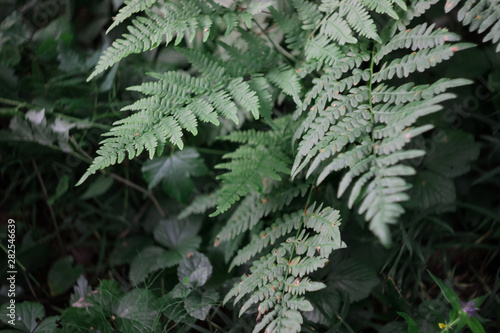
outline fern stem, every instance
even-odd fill
[[[135,189],[149,197],[155,206],[162,217],[165,217],[165,214],[159,203],[153,194],[148,191],[140,186],[116,174],[112,173],[108,173],[101,170],[102,174],[108,175],[114,179],[130,187]],[[88,159],[87,163],[92,163],[93,159],[90,155],[81,149],[81,148],[73,137],[69,137],[69,139],[78,150]]]
[[[261,25],[254,19],[251,20],[259,27],[259,28],[266,37],[277,51],[285,57],[290,60],[294,62],[292,63],[297,63],[298,60],[292,55],[282,47],[278,45],[271,39],[267,33],[267,31],[263,29]]]
[[[373,78],[374,58],[375,52],[373,49],[371,53],[370,70],[370,78],[368,84],[369,101],[369,106],[371,118],[371,122],[373,126],[374,123],[374,118],[372,100],[372,84]],[[373,129],[371,134],[372,142],[374,142],[373,131]]]
[[[295,241],[299,236],[302,230],[310,203],[313,191],[315,187],[316,182],[318,178],[319,174],[317,174],[315,179],[311,186],[305,206],[304,211],[304,215],[295,235]],[[290,263],[293,259],[294,251],[296,246],[292,246],[289,259],[288,262]],[[286,281],[288,277],[289,272],[288,268],[285,273],[285,276],[284,281]]]

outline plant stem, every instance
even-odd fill
[[[60,233],[55,214],[53,210],[52,206],[49,201],[48,194],[42,177],[38,169],[36,162],[32,159],[32,163],[33,165],[39,181],[48,207],[52,222],[54,226],[56,234],[56,237],[58,241],[58,244],[62,252],[64,252],[64,248],[62,240],[60,236]]]

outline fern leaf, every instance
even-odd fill
[[[267,78],[273,83],[281,89],[282,89],[284,93],[292,97],[295,103],[299,105],[301,104],[300,95],[301,89],[299,79],[296,73],[289,66],[285,65],[281,65],[281,66],[267,74]]]
[[[273,225],[258,236],[259,241],[251,242],[234,260],[232,265],[239,264],[244,256],[252,256],[257,253],[272,240],[277,241],[287,234],[294,234],[301,226],[305,228],[297,238],[291,237],[259,260],[254,262],[250,269],[251,275],[242,275],[242,280],[231,289],[224,300],[224,304],[234,297],[235,303],[247,295],[249,296],[240,311],[240,315],[254,304],[259,304],[258,308],[259,316],[263,316],[261,323],[255,326],[254,333],[262,330],[282,332],[299,332],[303,321],[300,311],[310,311],[313,306],[302,296],[307,292],[311,292],[319,290],[325,287],[324,283],[315,282],[305,275],[309,274],[324,266],[331,251],[341,248],[346,245],[340,241],[339,226],[339,213],[331,208],[316,209],[313,203],[307,213],[298,212],[277,220]],[[307,257],[297,256],[290,260],[287,256],[293,254],[295,250],[299,253],[309,252]],[[303,250],[304,246],[315,247],[312,251]],[[310,238],[309,233],[318,233]]]
[[[114,28],[121,23],[134,14],[145,10],[150,8],[154,4],[155,4],[157,0],[127,0],[125,2],[125,6],[120,9],[118,13],[114,19],[112,25],[107,29],[106,33],[108,33]]]

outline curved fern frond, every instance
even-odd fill
[[[114,28],[134,14],[144,11],[150,7],[158,1],[156,0],[125,0],[125,6],[120,9],[118,13],[114,19],[112,25],[107,29],[106,33],[108,33]]]
[[[234,297],[234,304],[243,298],[247,299],[240,310],[240,316],[254,304],[258,304],[258,316],[262,318],[261,322],[255,326],[253,332],[260,332],[263,328],[270,332],[300,332],[303,320],[300,311],[312,311],[312,306],[303,295],[307,292],[317,291],[325,287],[323,283],[311,281],[307,275],[326,265],[327,259],[333,250],[339,249],[345,246],[340,237],[339,227],[340,221],[338,212],[329,207],[324,209],[318,208],[313,204],[305,215],[302,211],[285,216],[281,219],[276,220],[273,225],[254,237],[252,242],[238,253],[230,266],[238,265],[249,260],[266,246],[280,240],[280,244],[259,260],[253,262],[249,275],[243,275],[242,280],[231,289],[224,300],[224,304]],[[284,235],[297,234],[284,240]]]
[[[153,5],[155,1],[149,0],[143,3],[135,1],[129,3],[118,15],[117,19],[110,29],[136,12],[144,10],[145,16],[140,16],[134,19],[128,27],[128,33],[124,35],[105,50],[93,72],[86,81],[88,81],[130,54],[144,52],[156,48],[164,41],[167,45],[175,38],[174,44],[178,45],[186,36],[191,42],[196,35],[197,30],[203,33],[203,41],[207,40],[215,23],[229,16],[239,21],[248,22],[250,13],[235,13],[224,7],[220,6],[213,2],[210,5],[204,1],[198,0],[180,0],[175,2],[167,1]],[[233,30],[237,24],[231,24]]]

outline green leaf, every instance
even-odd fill
[[[71,288],[80,275],[84,273],[84,268],[80,265],[73,267],[73,262],[74,260],[72,256],[66,256],[57,260],[53,265],[49,271],[48,276],[48,283],[50,288],[50,292],[52,296],[54,296],[62,294]]]
[[[477,318],[473,318],[468,317],[466,320],[466,323],[473,333],[485,333],[485,330],[482,325]]]
[[[455,207],[456,195],[455,186],[453,180],[443,175],[430,171],[425,170],[418,173],[413,182],[411,197],[412,202],[419,207],[422,211],[439,213],[449,211],[453,211]]]
[[[135,256],[144,248],[149,245],[153,245],[153,241],[150,237],[142,236],[137,236],[135,237],[127,238],[120,241],[115,247],[110,257],[110,265],[115,266],[122,265],[130,263],[130,258]]]
[[[2,313],[0,317],[1,321],[8,323],[14,323],[14,326],[11,325],[11,327],[21,330],[23,332],[34,332],[38,325],[37,321],[40,322],[45,316],[45,309],[41,304],[33,302],[23,302],[15,305],[15,311],[13,314],[8,308],[8,306],[11,306],[9,302],[2,305]]]
[[[181,256],[185,256],[189,252],[198,248],[201,242],[201,238],[196,234],[199,232],[201,225],[201,220],[190,219],[188,220],[166,219],[161,219],[154,231],[154,239],[160,244],[172,250],[176,250]]]
[[[94,327],[94,329],[97,329],[103,333],[110,333],[114,332],[114,331],[104,314],[97,308],[91,307],[87,308],[67,307],[62,314],[62,324],[66,331],[71,332],[75,332],[82,331],[86,332],[90,330],[90,327]]]
[[[116,322],[119,330],[124,333],[149,332],[155,332],[158,325],[157,317],[158,315],[157,304],[157,300],[151,291],[142,289],[135,289],[122,297],[119,301],[117,306],[113,312],[116,317]]]
[[[56,192],[49,200],[49,205],[53,205],[56,200],[66,193],[69,187],[69,176],[65,173],[60,179],[56,188]]]
[[[453,290],[436,277],[428,270],[428,272],[432,278],[438,285],[440,287],[441,291],[450,304],[452,305],[453,309],[459,312],[461,311],[461,302],[459,298],[453,291]]]
[[[436,145],[434,149],[428,152],[425,164],[427,168],[437,173],[449,178],[453,178],[464,174],[470,170],[470,164],[478,158],[480,149],[480,144],[476,143],[473,135],[460,131],[447,131],[442,134],[440,142]]]
[[[404,318],[408,326],[408,333],[420,333],[420,331],[417,324],[416,323],[407,313],[403,312],[397,312],[397,314]]]
[[[171,267],[177,264],[182,260],[182,256],[173,251],[168,251],[160,247],[154,246],[148,246],[139,252],[139,254],[132,260],[130,268],[130,279],[132,283],[136,285],[141,282],[144,281],[149,274],[160,269]]]
[[[58,331],[57,326],[57,321],[61,318],[58,316],[50,316],[52,317],[48,317],[41,322],[38,326],[35,331],[35,333],[53,333]]]
[[[218,301],[219,295],[216,291],[212,290],[207,291],[203,293],[196,290],[192,291],[184,301],[184,306],[186,310],[189,315],[200,320],[205,320],[207,315],[210,310]]]
[[[150,190],[161,183],[163,189],[166,193],[180,202],[187,202],[195,187],[191,177],[204,175],[209,172],[197,151],[193,148],[188,148],[176,152],[170,156],[156,158],[150,161],[146,162],[142,168],[143,175],[148,184]]]
[[[211,275],[212,273],[212,266],[208,258],[204,254],[197,252],[191,252],[180,264],[178,270],[178,277],[180,282],[189,288],[197,288],[203,286]]]
[[[335,286],[340,291],[347,293],[352,303],[368,297],[373,287],[379,284],[380,282],[376,274],[371,267],[353,260],[342,260],[341,262],[337,262],[335,267],[329,277],[329,283]]]
[[[86,200],[91,198],[95,198],[105,193],[112,185],[114,181],[112,177],[101,175],[95,179],[90,185],[87,189],[80,197],[81,200]]]
[[[116,303],[124,294],[119,283],[117,281],[109,280],[102,280],[99,285],[98,289],[98,293],[95,297],[98,302],[99,306],[102,308],[103,312],[110,313],[116,307]]]

